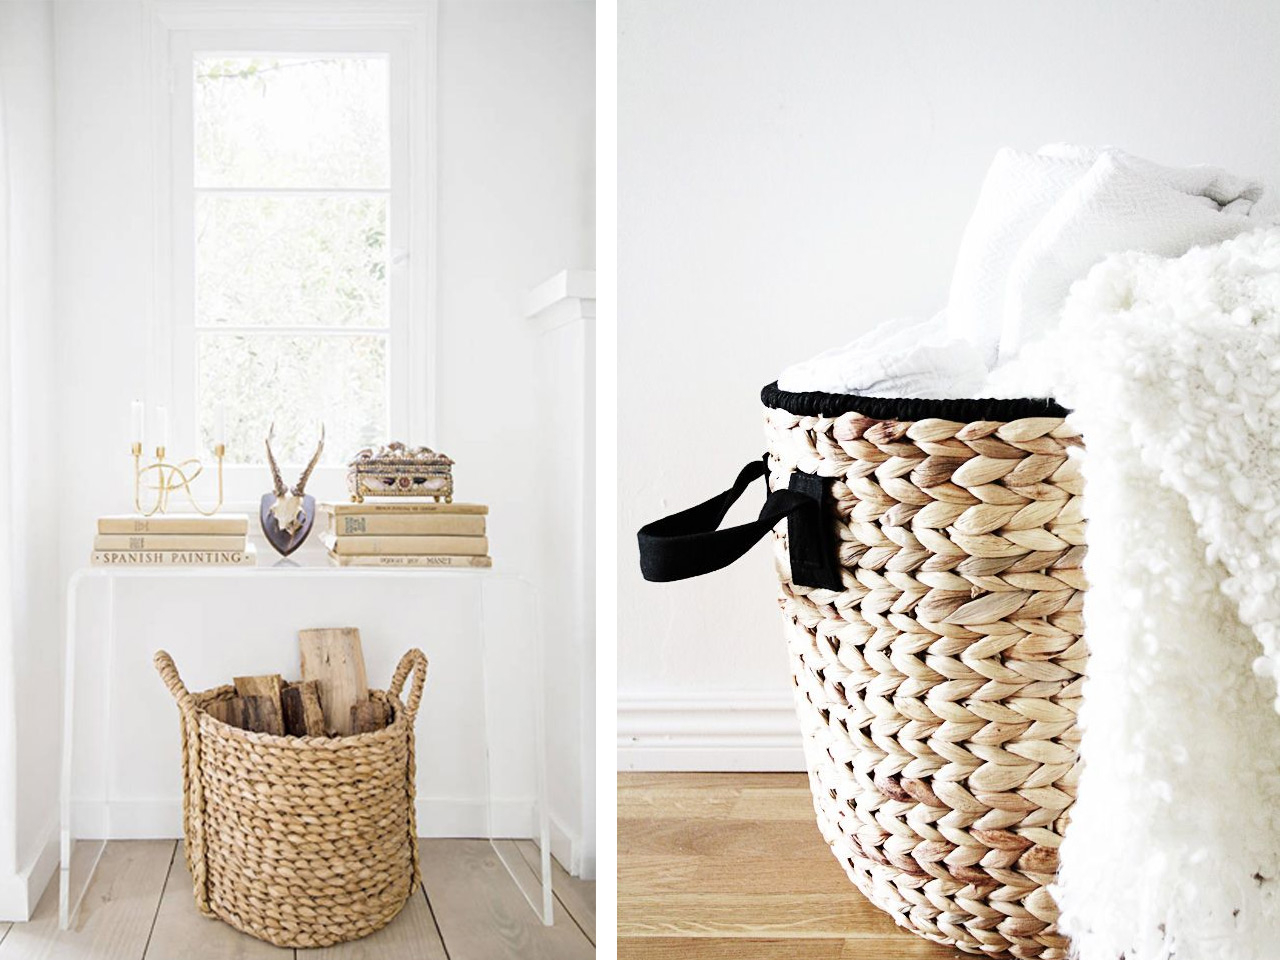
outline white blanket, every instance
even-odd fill
[[[1212,167],[1168,168],[1109,148],[1098,153],[1089,167],[1059,195],[1020,242],[1008,268],[999,323],[999,362],[1009,362],[1027,344],[1036,341],[1057,325],[1071,285],[1108,254],[1133,250],[1176,256],[1196,245],[1220,242],[1260,225],[1252,216],[1263,186]],[[1038,156],[1055,174],[1046,176],[1046,192],[1058,192],[1064,166],[1081,164],[1080,148],[1057,148],[1072,151],[1068,156]],[[949,311],[960,309],[960,304],[949,305]]]
[[[960,245],[946,309],[925,325],[899,321],[881,325],[853,342],[788,368],[778,379],[782,389],[910,397],[949,398],[982,396],[984,372],[1017,356],[1024,346],[1041,338],[1056,326],[1071,285],[1108,254],[1134,249],[1175,257],[1197,244],[1216,243],[1257,227],[1262,221],[1257,204],[1263,186],[1212,167],[1169,168],[1114,150],[1055,144],[1032,154],[1004,148],[994,158]]]
[[[1280,229],[1271,227],[1172,260],[1132,253],[1109,258],[1072,292],[1060,332],[1027,353],[1005,387],[1013,394],[1047,381],[1083,431],[1089,549],[1084,617],[1091,658],[1081,718],[1083,773],[1061,854],[1062,865],[1055,893],[1063,912],[1062,926],[1082,960],[1274,960],[1280,953],[1280,707],[1274,677],[1280,651]]]
[[[850,343],[827,351],[783,371],[778,381],[780,389],[797,392],[814,391],[884,397],[907,397],[937,399],[965,398],[980,395],[989,370],[978,350],[966,340],[949,337],[943,316],[939,315],[924,324],[909,320],[895,320],[884,323]]]
[[[949,336],[973,342],[989,369],[997,365],[1010,271],[1023,244],[1054,206],[1090,168],[1097,156],[1093,151],[1071,152],[1045,148],[1034,154],[1004,147],[997,153],[985,177],[975,208],[965,229],[956,258],[946,312]]]

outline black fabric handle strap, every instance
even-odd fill
[[[763,459],[745,465],[731,488],[698,505],[645,525],[638,533],[642,575],[649,581],[666,582],[691,578],[722,569],[745,554],[783,519],[788,519],[788,539],[794,584],[838,590],[843,588],[831,535],[829,484],[821,478],[798,472],[794,473],[788,489],[770,492],[756,521],[722,530],[718,528],[730,509],[755,479],[768,475],[767,461]]]

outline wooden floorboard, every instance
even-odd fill
[[[430,877],[443,915],[439,923],[423,887],[417,888],[400,914],[384,929],[360,940],[316,950],[278,948],[241,933],[221,921],[202,916],[196,908],[182,844],[169,841],[119,841],[108,844],[84,898],[74,930],[58,931],[58,883],[50,883],[31,922],[0,925],[0,960],[499,960],[503,958],[581,960],[595,956],[591,943],[562,903],[556,927],[543,928],[486,841],[421,840],[424,874]],[[441,931],[450,939],[447,950]]]
[[[559,906],[565,910],[594,945],[595,941],[595,883],[573,877],[553,858],[551,862],[553,892]],[[540,868],[540,854],[537,845],[530,841],[517,841],[517,847],[529,868],[536,874]]]
[[[433,840],[420,843],[424,884],[450,960],[586,960],[594,957],[594,947],[572,919],[559,910],[554,927],[543,927],[486,840]]]
[[[321,949],[309,950],[300,949],[296,952],[298,960],[408,960],[449,960],[423,889],[419,885],[399,915],[387,927],[362,939]],[[434,841],[420,841],[425,845]]]
[[[0,944],[0,960],[141,960],[161,901],[161,896],[176,844],[171,840],[115,842],[108,844],[83,900],[74,927],[68,931],[58,930],[58,883],[49,884],[30,922],[15,924]]]
[[[747,858],[757,861],[797,860],[810,861],[814,859],[814,851],[823,851],[828,859],[832,859],[814,821],[764,821],[717,819],[688,820],[655,819],[651,820],[618,820],[618,848],[632,854],[696,859],[709,857],[715,859]]]
[[[623,774],[619,776],[618,803],[619,957],[631,960],[718,960],[733,957],[810,960],[943,960],[962,956],[955,950],[930,943],[901,928],[859,894],[822,839],[815,822],[807,778],[801,774]]]
[[[803,894],[788,890],[779,893],[722,891],[673,893],[668,891],[647,895],[619,895],[619,936],[757,937],[764,938],[782,937],[843,939],[863,937],[898,938],[900,932],[893,922],[859,896],[839,889],[819,894]],[[756,874],[759,890],[779,890],[764,864]]]
[[[805,776],[795,774],[741,774],[672,773],[668,774],[625,774],[627,786],[625,794],[619,790],[618,819],[745,819],[754,821],[795,820],[814,822],[814,807]]]
[[[180,840],[175,852],[145,955],[145,960],[293,960],[295,953],[292,949],[278,948],[240,932],[220,920],[203,916],[196,907],[191,876],[186,863],[184,848]]]
[[[933,960],[954,955],[948,952],[939,953],[937,946],[918,938],[887,943],[881,940],[700,938],[696,940],[677,938],[627,938],[619,940],[618,960],[765,960]],[[955,958],[968,958],[963,954],[955,953]]]
[[[719,894],[748,894],[765,890],[781,890],[800,895],[834,895],[843,898],[850,881],[824,844],[809,857],[786,857],[762,864],[761,859],[748,856],[681,858],[658,854],[620,856],[618,872],[620,890],[633,891],[642,890],[649,894],[679,894],[691,891],[712,891]],[[820,866],[816,861],[819,856],[826,856],[830,863]]]

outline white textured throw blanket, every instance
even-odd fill
[[[1024,346],[1040,338],[1055,327],[1071,286],[1107,255],[1132,249],[1174,257],[1196,245],[1220,242],[1258,226],[1255,207],[1264,190],[1262,184],[1210,166],[1166,167],[1118,150],[1059,144],[1044,147],[1034,154],[1003,148],[993,161],[960,246],[947,308],[949,332],[977,344],[989,366],[1015,358]]]
[[[787,368],[778,379],[783,390],[841,392],[887,397],[947,398],[984,396],[985,371],[1014,359],[1028,345],[1047,335],[1057,324],[1071,286],[1107,255],[1132,249],[1174,257],[1196,245],[1220,242],[1263,225],[1262,184],[1210,166],[1166,167],[1114,149],[1052,144],[1033,153],[1002,148],[992,162],[959,248],[946,308],[925,325],[899,321],[877,327],[851,343]]]
[[[1060,331],[1025,356],[1013,394],[1046,376],[1084,434],[1089,548],[1084,615],[1091,658],[1082,714],[1084,772],[1063,847],[1058,896],[1064,930],[1085,960],[1272,960],[1280,955],[1280,719],[1275,678],[1280,650],[1280,228],[1267,228],[1172,259],[1137,253],[1117,255],[1098,265],[1071,293]]]

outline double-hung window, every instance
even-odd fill
[[[333,476],[358,449],[396,438],[429,443],[428,368],[430,337],[427,167],[425,163],[427,89],[412,39],[395,30],[177,30],[170,35],[171,319],[162,315],[171,367],[168,387],[179,433],[201,451],[210,449],[220,428],[225,431],[228,494],[245,502],[264,489],[264,439],[274,423],[273,451],[283,464],[307,461],[323,424],[327,437],[320,476]]]

